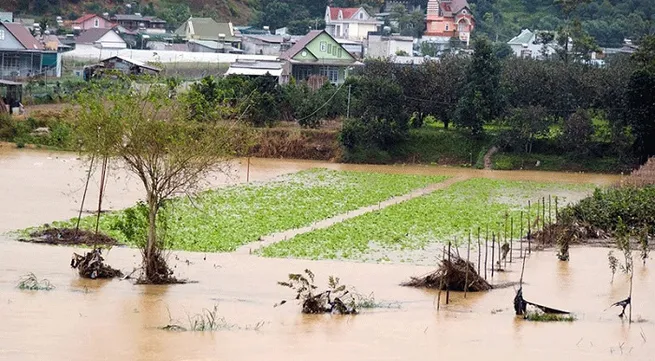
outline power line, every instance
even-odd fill
[[[345,83],[346,82],[342,83],[327,101],[313,112],[307,116],[303,118],[296,120],[299,122],[303,121],[311,117],[317,113],[329,103],[331,102],[331,101],[341,89],[344,85]]]

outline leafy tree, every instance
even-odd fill
[[[579,109],[565,120],[561,139],[563,143],[563,148],[583,154],[588,152],[588,145],[594,132],[591,116],[587,110]]]
[[[193,191],[209,172],[226,170],[228,160],[244,152],[249,143],[248,131],[235,124],[220,122],[210,124],[190,122],[184,109],[176,100],[168,98],[168,88],[152,84],[146,91],[137,91],[128,86],[114,83],[91,87],[78,95],[77,101],[81,106],[77,107],[77,132],[82,153],[94,158],[117,159],[126,170],[139,178],[144,188],[147,207],[147,238],[139,241],[143,257],[143,275],[141,281],[147,283],[170,283],[175,281],[164,257],[165,238],[158,226],[162,208],[171,197]]]
[[[490,41],[482,36],[474,41],[474,52],[472,60],[467,71],[467,82],[465,86],[464,94],[459,102],[455,119],[457,125],[464,128],[468,128],[473,134],[478,134],[482,133],[484,124],[489,122],[499,115],[501,109],[500,98],[500,65],[493,51]]]
[[[635,149],[641,160],[644,161],[650,156],[655,155],[655,123],[655,36],[649,36],[643,39],[640,49],[632,56],[639,66],[632,74],[628,85],[626,105],[628,109],[627,113],[628,121],[632,126],[636,136]]]
[[[519,148],[523,152],[528,153],[532,153],[533,143],[536,137],[544,135],[548,132],[550,123],[546,109],[540,106],[528,106],[524,108],[517,108],[513,109],[510,116],[506,118],[505,122],[509,129],[508,134],[509,136],[508,143]]]

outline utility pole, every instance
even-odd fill
[[[349,119],[350,117],[350,111],[351,95],[351,91],[352,85],[349,85],[348,92],[347,110],[347,118],[345,119]]]

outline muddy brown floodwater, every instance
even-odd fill
[[[138,286],[126,281],[82,281],[68,265],[73,248],[18,243],[0,236],[0,360],[434,360],[655,360],[655,263],[651,260],[646,268],[639,264],[635,272],[633,325],[619,320],[617,309],[604,310],[612,303],[626,297],[629,288],[624,276],[618,274],[611,284],[605,249],[572,248],[570,263],[559,263],[552,251],[533,253],[526,263],[524,295],[528,300],[573,311],[579,320],[571,323],[532,323],[514,318],[512,308],[513,288],[501,289],[482,294],[454,294],[450,305],[435,309],[436,292],[399,287],[398,283],[432,268],[401,264],[375,264],[257,258],[246,254],[211,254],[176,252],[172,259],[177,274],[199,283],[171,286]],[[0,232],[74,216],[85,176],[77,159],[69,154],[28,151],[0,150]],[[275,284],[289,273],[307,268],[313,270],[322,284],[333,273],[363,293],[374,292],[378,301],[399,302],[400,309],[375,309],[356,316],[301,315],[293,302],[273,309],[274,304],[290,296],[289,290]],[[434,167],[354,166],[324,163],[255,159],[251,165],[250,180],[267,180],[277,175],[318,166],[338,169],[480,176],[517,179],[578,182],[612,183],[618,178],[612,176],[522,172],[511,173]],[[184,326],[188,316],[217,305],[225,320],[242,328],[216,332],[171,332],[158,329],[176,319]],[[108,187],[108,205],[117,209],[131,204],[141,196],[136,181],[116,172],[117,176]],[[129,271],[140,262],[138,251],[125,248],[113,248],[106,257],[112,265]],[[15,288],[18,279],[29,271],[49,280],[57,287],[51,291],[21,291]],[[233,177],[215,177],[212,186],[245,181],[244,165],[236,165]],[[494,283],[518,280],[521,263],[515,262],[506,273],[497,274]],[[259,322],[265,323],[258,331],[246,329]]]

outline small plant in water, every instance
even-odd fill
[[[649,242],[648,237],[649,237],[648,233],[648,228],[649,227],[645,226],[641,229],[639,237],[640,245],[640,257],[643,262],[644,267],[645,265],[650,253]]]
[[[576,320],[575,316],[568,314],[553,314],[540,312],[534,311],[536,312],[530,312],[526,313],[525,318],[526,320],[538,322],[572,322]]]
[[[613,250],[610,250],[608,254],[608,259],[609,267],[612,273],[612,277],[611,282],[612,284],[616,272],[618,268],[618,260],[614,255],[614,254]]]
[[[49,291],[55,288],[55,286],[51,284],[50,280],[45,279],[39,280],[33,273],[29,273],[21,278],[18,283],[17,287],[22,290],[42,290]]]
[[[318,287],[314,285],[314,274],[307,268],[304,273],[298,274],[289,274],[289,280],[284,282],[278,282],[279,285],[290,288],[296,293],[295,299],[302,301],[302,312],[308,314],[330,313],[347,314],[357,314],[357,304],[355,299],[351,293],[347,290],[345,285],[341,285],[338,277],[329,276],[328,289],[317,294],[314,292]],[[282,300],[278,305],[286,304],[286,300]]]
[[[242,329],[239,325],[230,323],[223,317],[219,315],[218,309],[218,305],[214,305],[213,309],[203,309],[201,312],[194,315],[187,315],[187,319],[188,327],[182,326],[171,318],[169,313],[169,325],[162,327],[162,330],[183,332],[186,331],[194,331],[199,332],[229,330]],[[243,329],[258,331],[264,324],[263,320],[253,325],[248,325]]]
[[[356,308],[359,309],[387,308],[400,308],[400,303],[396,302],[382,302],[375,299],[374,292],[367,295],[358,293],[353,287],[350,292],[355,301]]]

